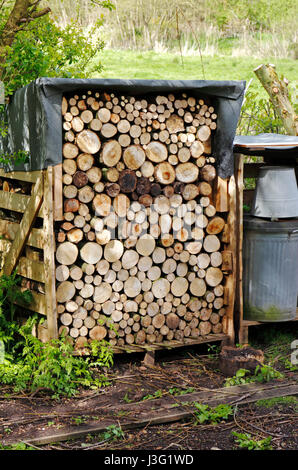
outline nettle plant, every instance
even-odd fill
[[[58,398],[62,396],[74,396],[78,391],[80,387],[95,389],[109,384],[108,379],[101,369],[111,367],[113,363],[113,353],[108,343],[104,341],[95,341],[89,344],[89,356],[85,358],[74,355],[74,347],[65,336],[43,343],[32,334],[37,324],[38,316],[31,316],[24,325],[20,325],[16,313],[16,301],[26,307],[32,300],[32,295],[29,290],[22,292],[18,289],[21,278],[14,273],[13,275],[0,277],[0,341],[1,345],[0,370],[0,383],[11,385],[15,392],[26,391],[35,392],[41,389],[51,393],[53,398]]]

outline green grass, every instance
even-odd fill
[[[233,57],[229,55],[212,57],[208,56],[203,56],[204,75],[202,67],[200,56],[189,56],[183,57],[183,65],[179,54],[171,53],[158,53],[151,51],[111,50],[105,49],[93,60],[100,60],[104,66],[104,70],[96,77],[107,78],[150,79],[167,79],[171,80],[182,79],[230,80],[245,80],[248,82],[252,77],[251,89],[258,90],[266,97],[266,94],[253,72],[254,68],[263,63],[275,63],[279,76],[286,76],[292,85],[298,84],[298,61],[289,58],[281,59],[272,59],[268,57],[261,59],[250,57]]]
[[[297,413],[298,411],[298,398],[295,396],[287,396],[283,397],[279,397],[267,399],[259,400],[255,404],[260,407],[269,408],[279,406],[283,407],[292,406]]]

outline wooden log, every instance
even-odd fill
[[[157,141],[152,141],[147,145],[146,150],[146,155],[149,160],[155,163],[160,163],[167,159],[168,155],[167,147],[162,143]]]
[[[82,260],[89,264],[97,264],[100,259],[102,258],[103,250],[101,246],[97,243],[93,242],[88,242],[84,244],[80,250],[80,256]]]
[[[209,221],[209,222],[206,228],[206,232],[209,234],[217,235],[218,234],[224,229],[225,223],[224,219],[218,216],[213,218]]]
[[[95,303],[103,304],[105,302],[109,299],[112,293],[112,288],[110,284],[108,283],[102,282],[100,285],[95,287],[94,292],[93,299]]]
[[[74,264],[78,256],[78,249],[76,245],[70,242],[64,242],[59,245],[56,252],[56,258],[59,263],[63,265],[70,265]]]
[[[205,125],[202,125],[198,130],[196,136],[199,141],[204,142],[208,140],[211,134],[211,131],[209,127]]]
[[[76,145],[72,143],[68,142],[63,145],[62,150],[63,157],[67,159],[73,159],[77,157],[79,153],[79,149],[78,149],[77,145]]]
[[[220,242],[219,238],[215,235],[207,235],[204,240],[203,245],[204,250],[209,253],[215,252],[219,250],[220,248]]]
[[[170,284],[168,280],[166,279],[160,278],[152,283],[152,290],[153,294],[157,299],[164,298],[170,291]]]
[[[279,79],[274,66],[270,64],[266,65],[262,64],[255,69],[254,72],[269,95],[274,108],[281,119],[285,128],[287,134],[297,136],[298,134],[298,118],[294,108],[289,99],[289,92],[286,81]]]
[[[70,300],[74,297],[76,290],[72,282],[68,281],[63,281],[63,282],[59,284],[56,290],[56,294],[57,302],[62,303],[66,302]]]
[[[200,171],[200,175],[203,180],[210,183],[211,182],[215,179],[216,175],[216,170],[214,166],[210,165],[207,164],[202,167]]]
[[[223,278],[223,274],[221,270],[221,269],[213,267],[209,267],[206,272],[206,282],[209,286],[214,287],[221,283],[221,282]]]
[[[92,201],[94,197],[95,194],[93,189],[88,185],[86,185],[78,190],[78,197],[79,201],[85,204],[86,204]]]
[[[96,167],[93,167],[86,171],[86,174],[88,178],[89,183],[95,184],[99,182],[100,182],[102,176],[102,172],[100,168]],[[94,188],[97,192],[101,192],[99,191],[98,191]]]
[[[118,183],[120,187],[121,192],[126,193],[131,193],[136,190],[137,183],[137,179],[136,175],[134,171],[127,169],[129,170],[124,170],[120,173]]]
[[[120,217],[125,217],[129,209],[130,205],[130,201],[128,197],[124,194],[121,194],[121,193],[115,197],[113,201],[113,208],[116,214]]]
[[[155,178],[159,183],[164,184],[164,185],[173,183],[175,179],[176,175],[175,171],[172,165],[171,165],[167,162],[163,162],[156,165],[154,173]]]
[[[166,120],[165,124],[167,129],[170,134],[176,134],[185,130],[184,124],[184,120],[179,116],[177,114],[173,114]]]
[[[93,154],[97,153],[100,149],[101,145],[101,142],[97,134],[91,130],[85,129],[77,135],[76,142],[76,143],[80,150],[84,153]]]
[[[177,166],[175,170],[176,172],[176,178],[179,182],[186,183],[191,183],[195,182],[198,178],[199,174],[199,170],[197,166],[190,162],[185,162],[187,163],[181,163]]]
[[[109,122],[104,124],[103,124],[101,129],[100,132],[103,137],[107,139],[111,139],[113,137],[117,134],[117,127],[113,124]]]
[[[190,283],[190,291],[194,296],[198,297],[202,297],[205,293],[207,289],[204,279],[196,278]]]
[[[106,337],[107,333],[107,329],[103,326],[98,325],[94,327],[89,331],[89,335],[92,340],[101,341]]]
[[[112,262],[112,263],[120,259],[123,253],[124,249],[124,247],[121,241],[117,240],[111,240],[105,245],[104,252],[104,257],[108,262]]]
[[[178,329],[180,319],[179,318],[175,313],[168,313],[170,314],[166,315],[166,324],[170,330],[175,330],[177,327]]]
[[[107,166],[108,167],[115,167],[119,161],[122,155],[122,149],[118,141],[114,140],[110,140],[103,145],[101,153],[101,158],[103,162],[103,164]]]
[[[74,186],[80,189],[81,188],[87,185],[88,181],[88,177],[86,173],[82,171],[75,171],[77,172],[73,175],[72,182]]]
[[[92,206],[94,211],[97,216],[105,217],[106,216],[110,213],[111,209],[111,199],[108,195],[101,193],[95,196],[92,202]]]
[[[134,298],[141,293],[141,283],[137,277],[132,277],[134,276],[130,277],[124,282],[124,291],[127,296],[127,297],[131,297]]]

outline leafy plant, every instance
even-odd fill
[[[268,382],[271,380],[276,379],[280,379],[284,377],[283,374],[273,368],[272,366],[268,365],[258,365],[255,370],[254,376],[254,380],[258,382]]]
[[[23,291],[19,290],[20,282],[21,278],[14,272],[11,276],[3,275],[0,278],[0,340],[3,344],[5,349],[5,357],[8,358],[12,355],[17,347],[17,334],[19,326],[15,320],[15,315],[16,307],[15,302],[21,303],[26,306],[30,304],[32,300],[32,294],[30,290]]]
[[[239,385],[251,382],[251,378],[246,376],[251,372],[249,370],[245,369],[238,369],[234,377],[228,377],[225,381],[224,386],[226,387]]]
[[[0,443],[0,450],[14,450],[18,451],[29,450],[37,450],[32,447],[24,443],[20,442],[20,443],[9,445],[4,445]]]
[[[12,385],[15,391],[36,391],[40,389],[45,389],[53,393],[53,399],[62,396],[74,396],[80,387],[97,388],[109,385],[109,381],[105,375],[97,372],[99,368],[109,368],[113,363],[113,354],[109,344],[105,341],[99,342],[91,342],[90,347],[90,357],[86,358],[74,355],[74,347],[63,335],[44,344],[32,334],[32,327],[37,322],[36,318],[32,317],[22,327],[15,321],[9,321],[14,311],[1,311],[0,336],[9,347],[10,354],[6,354],[3,362],[0,366],[0,381],[4,384]],[[6,291],[10,292],[14,284],[10,278],[5,281],[6,295],[0,290],[0,298],[7,300],[13,298]],[[9,319],[5,318],[8,312]]]
[[[170,394],[176,396],[181,396],[186,394],[191,393],[195,391],[195,388],[191,387],[190,387],[186,389],[182,389],[175,387],[171,388],[170,387],[169,392]]]
[[[211,408],[207,405],[199,403],[194,403],[195,408],[199,411],[194,411],[196,422],[195,420],[195,424],[209,422],[207,423],[215,424],[223,420],[228,420],[229,416],[233,414],[233,409],[230,405],[222,404],[219,405],[214,408]]]
[[[105,432],[103,434],[104,439],[107,440],[116,440],[124,438],[124,433],[121,428],[121,427],[115,425],[111,425],[107,427]]]
[[[240,369],[236,372],[235,376],[227,378],[224,385],[226,387],[248,383],[253,382],[259,382],[263,383],[275,379],[279,379],[283,378],[283,374],[276,370],[271,365],[267,365],[263,364],[264,365],[258,365],[252,375],[249,370],[244,369]],[[246,375],[251,374],[248,376]]]
[[[270,436],[264,439],[258,440],[255,438],[250,435],[252,434],[246,433],[238,433],[234,431],[232,431],[232,435],[236,437],[235,441],[238,445],[238,447],[249,450],[272,450],[272,444],[271,446],[272,437]]]
[[[158,390],[153,393],[155,394],[149,394],[145,395],[142,399],[142,401],[150,400],[158,398],[160,398],[164,395],[163,394],[162,390]]]

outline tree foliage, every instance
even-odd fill
[[[18,88],[41,76],[71,77],[82,78],[86,77],[86,66],[98,51],[105,45],[95,32],[103,23],[103,15],[99,16],[92,30],[86,35],[84,29],[73,20],[64,29],[56,24],[51,14],[50,7],[40,7],[41,0],[1,0],[0,5],[0,78],[5,84],[7,95],[11,95]],[[90,8],[95,5],[110,9],[114,8],[110,0],[100,1],[90,0]],[[98,61],[93,67],[92,72],[101,70],[102,66]],[[94,35],[97,39],[93,40]]]

